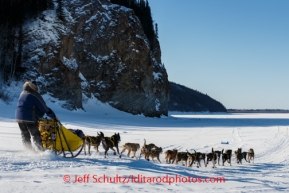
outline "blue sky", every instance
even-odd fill
[[[206,94],[219,101],[227,108],[248,109],[289,109],[289,1],[285,0],[215,0],[149,0],[153,19],[158,25],[158,32],[162,55],[162,60],[168,72],[169,80],[183,85]]]

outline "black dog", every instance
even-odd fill
[[[205,161],[206,157],[205,153],[197,152],[196,153],[196,160],[198,164],[197,167],[201,167],[200,161],[203,160],[204,162],[205,168],[207,166]]]
[[[114,155],[116,155],[116,152],[113,147],[116,147],[118,155],[119,155],[119,158],[121,158],[121,154],[119,152],[118,144],[121,140],[119,133],[117,135],[116,133],[110,137],[104,137],[104,139],[102,141],[103,148],[105,149],[105,157],[106,159],[107,152],[109,149],[109,148],[113,150],[114,151]]]
[[[228,164],[229,162],[231,167],[231,161],[232,154],[232,150],[230,150],[230,149],[225,151],[225,153],[223,152],[224,150],[223,148],[222,153],[222,160],[223,164],[222,164],[224,167],[224,164],[227,160]]]
[[[242,148],[238,148],[237,153],[236,151],[237,155],[236,153],[237,162],[238,164],[242,164],[243,155],[242,152]],[[246,158],[245,159],[247,162]]]
[[[212,159],[213,167],[211,168],[216,168],[215,164],[218,158],[218,155],[213,149],[212,147]]]
[[[216,153],[214,154],[217,154],[218,165],[221,165],[219,163],[221,155],[221,151],[217,150],[213,151]]]

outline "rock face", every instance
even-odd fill
[[[168,79],[165,67],[161,63],[161,52],[159,46],[151,50],[149,44],[138,19],[134,14],[133,10],[117,5],[111,4],[109,0],[75,0],[71,1],[66,1],[64,12],[66,21],[62,22],[57,19],[54,10],[46,11],[39,19],[27,22],[23,28],[24,34],[24,42],[23,61],[26,66],[35,71],[31,76],[44,84],[41,88],[42,92],[48,92],[54,97],[64,101],[63,107],[70,109],[82,108],[82,105],[86,98],[90,98],[93,95],[103,102],[107,102],[112,106],[120,110],[134,114],[143,114],[150,117],[159,117],[162,115],[167,115],[168,109],[168,102],[169,86]]]

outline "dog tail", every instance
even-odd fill
[[[100,132],[99,134],[103,139],[104,137],[104,136],[103,132]]]
[[[144,138],[144,147],[146,144],[146,140]]]
[[[168,153],[169,155],[168,151],[168,149],[165,153],[165,159],[168,159]]]
[[[223,150],[222,148],[221,154],[223,155],[224,148]]]

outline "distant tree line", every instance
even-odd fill
[[[168,103],[169,111],[191,112],[201,112],[205,111],[214,112],[227,112],[226,108],[219,102],[213,99],[209,96],[200,92],[172,82],[170,82],[170,88],[169,99]]]
[[[36,18],[39,14],[45,10],[54,8],[54,0],[1,0],[0,3],[0,89],[2,84],[10,80],[16,75],[20,75],[25,70],[21,65],[23,36],[22,27],[24,21],[30,18]],[[58,7],[59,12],[63,11],[62,7],[59,9]],[[63,0],[57,0],[57,2],[61,2]],[[57,15],[64,15],[61,13]]]
[[[151,10],[148,1],[149,0],[111,0],[111,3],[120,5],[133,9],[135,14],[139,19],[143,28],[144,32],[147,37],[149,41],[151,50],[153,50],[155,46],[156,40],[158,37],[157,30],[158,32],[157,25],[158,24],[155,25],[156,29],[154,29],[153,20],[152,21]]]
[[[289,110],[283,109],[227,109],[227,112],[230,113],[289,113]]]

